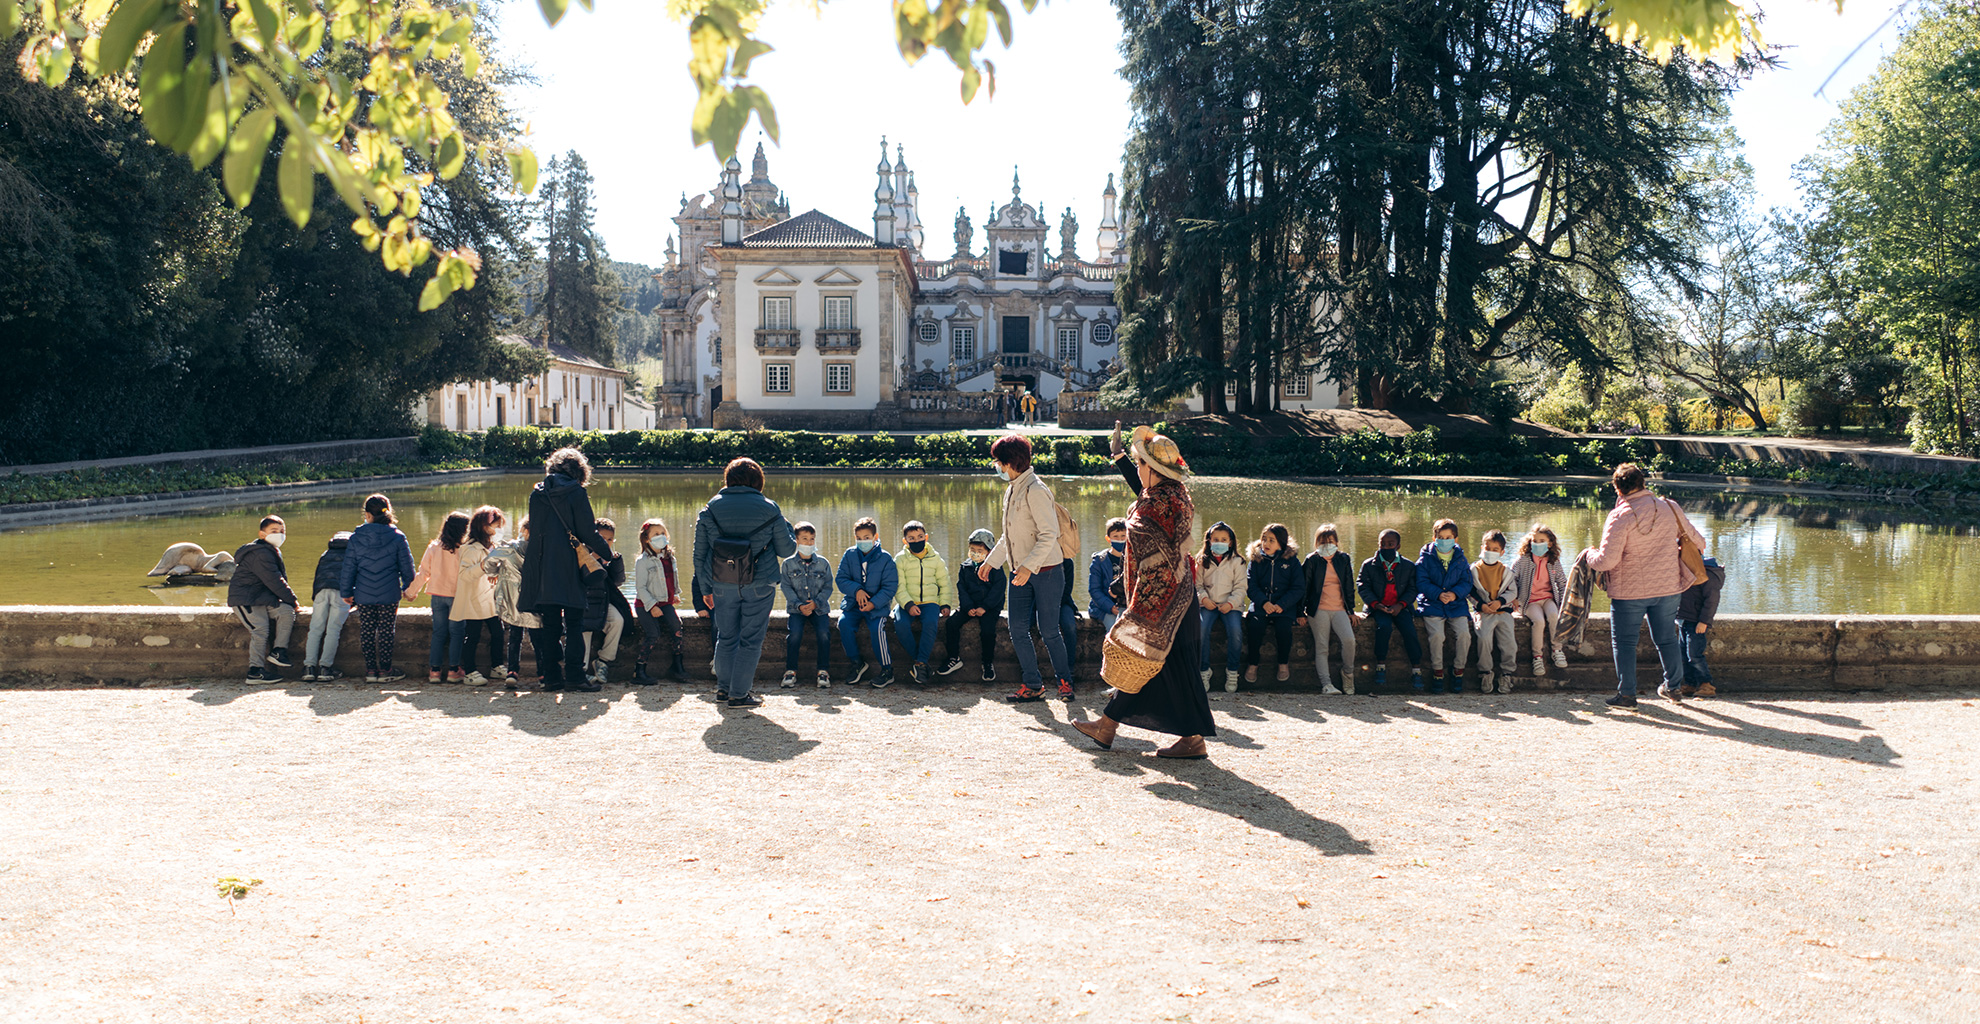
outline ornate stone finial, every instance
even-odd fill
[[[1102,195],[1117,195],[1115,187],[1115,176],[1111,171],[1108,177],[1107,184]]]
[[[751,178],[752,182],[762,182],[768,180],[767,169],[767,159],[764,148],[763,143],[758,141],[752,163],[752,171]]]
[[[896,144],[896,157],[895,166],[899,169],[905,169],[906,167],[904,156],[904,147],[900,144]]]
[[[967,258],[972,255],[973,227],[963,207],[959,205],[954,225],[955,258]]]
[[[682,190],[680,198],[680,207],[684,212],[688,205],[688,198],[684,190]]]
[[[887,142],[884,134],[880,142],[880,160],[876,171],[882,174],[890,174],[892,169],[889,163],[887,153]]]
[[[1014,164],[1013,183],[1013,190],[1012,192],[1013,202],[1019,201],[1021,192],[1017,166]]]

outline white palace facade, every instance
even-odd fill
[[[1078,253],[1078,221],[1068,207],[1053,231],[1043,211],[1024,201],[1015,172],[1009,201],[991,210],[979,249],[971,219],[959,208],[948,254],[928,252],[914,176],[898,146],[890,162],[883,138],[870,234],[814,210],[793,217],[759,144],[746,182],[739,161],[730,158],[716,190],[681,202],[678,252],[671,238],[659,282],[663,378],[653,413],[663,427],[742,426],[843,430],[985,426],[998,422],[997,392],[1029,389],[1049,405],[1089,397],[1118,368],[1118,309],[1112,296],[1123,245],[1111,175],[1104,190],[1091,259]],[[1336,407],[1339,392],[1318,374],[1284,382],[1283,404],[1287,409]]]

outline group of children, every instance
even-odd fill
[[[1207,528],[1197,554],[1202,685],[1211,688],[1210,639],[1220,624],[1225,637],[1225,691],[1257,680],[1264,641],[1277,649],[1277,680],[1288,680],[1296,628],[1309,630],[1316,672],[1325,694],[1356,693],[1356,617],[1374,620],[1373,693],[1386,686],[1391,636],[1400,633],[1414,691],[1462,693],[1476,636],[1478,689],[1485,693],[1511,693],[1518,660],[1517,621],[1528,623],[1532,676],[1568,663],[1557,625],[1568,587],[1559,540],[1549,527],[1536,523],[1514,546],[1500,529],[1482,534],[1478,559],[1468,561],[1453,520],[1443,519],[1413,560],[1403,557],[1401,533],[1383,529],[1377,553],[1355,566],[1333,523],[1319,526],[1303,562],[1286,525],[1269,523],[1240,554],[1236,532],[1221,520]],[[386,496],[369,497],[363,526],[331,537],[316,566],[303,680],[331,682],[344,617],[357,611],[369,683],[395,681],[393,615],[399,602],[428,594],[435,624],[428,656],[428,682],[519,685],[522,636],[542,624],[515,606],[530,523],[511,541],[502,509],[491,506],[449,513],[415,568]],[[879,543],[880,524],[864,516],[836,566],[817,550],[818,530],[808,521],[795,525],[797,552],[780,563],[788,618],[783,687],[797,686],[804,637],[813,636],[816,686],[831,687],[831,606],[838,598],[838,640],[850,665],[841,682],[884,687],[900,679],[923,683],[963,668],[964,632],[974,620],[981,679],[994,682],[998,627],[1007,595],[1002,567],[978,577],[995,544],[991,530],[975,530],[954,576],[919,520],[902,525],[900,547],[890,555]],[[648,661],[667,653],[666,675],[685,682],[679,612],[681,572],[665,521],[654,517],[640,525],[632,602],[624,596],[625,562],[615,550],[605,559],[579,546],[588,599],[583,618],[587,682],[602,684],[630,619],[640,623],[632,685],[653,684]],[[228,597],[250,632],[248,681],[278,680],[298,605],[279,554],[287,526],[273,515],[263,518],[256,540],[238,550]],[[1679,626],[1686,664],[1685,696],[1713,694],[1705,652],[1725,573],[1708,558],[1708,574],[1682,597]],[[1106,522],[1107,546],[1089,556],[1087,614],[1110,629],[1124,604],[1125,519]],[[1059,610],[1061,635],[1074,644],[1078,607],[1070,586]],[[897,672],[888,639],[889,627],[911,655],[905,673]],[[708,618],[714,603],[696,582],[690,590],[694,612]],[[617,525],[602,517],[594,524],[610,551]],[[1417,620],[1429,639],[1430,674],[1426,684]],[[487,638],[489,672],[478,671],[477,647]],[[1330,654],[1337,650],[1341,683],[1335,683]],[[861,654],[862,633],[874,653]]]

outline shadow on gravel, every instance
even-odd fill
[[[432,688],[394,694],[396,698],[407,705],[423,710],[437,711],[450,717],[506,716],[512,728],[532,735],[560,737],[605,714],[619,693],[616,688],[598,693],[584,693],[525,691],[515,692],[485,688],[447,689]]]
[[[820,740],[803,738],[772,719],[745,711],[723,709],[720,713],[722,717],[703,734],[704,745],[712,752],[766,763],[792,760],[820,745]]]
[[[1669,730],[1697,733],[1770,748],[1848,760],[1887,767],[1897,767],[1895,762],[1901,755],[1890,747],[1882,737],[1874,734],[1851,738],[1781,729],[1744,720],[1692,701],[1681,707],[1689,716],[1680,716],[1680,709],[1647,703],[1640,705],[1635,713],[1613,716],[1615,721],[1630,722]],[[1809,718],[1828,724],[1855,723],[1841,727],[1863,728],[1858,720],[1840,716],[1798,712],[1769,705],[1752,705],[1758,708]]]
[[[1374,854],[1373,848],[1338,824],[1310,814],[1270,790],[1257,785],[1212,761],[1168,760],[1117,750],[1110,752],[1091,750],[1097,768],[1130,778],[1159,773],[1168,779],[1148,782],[1142,789],[1154,796],[1230,816],[1256,828],[1270,831],[1310,846],[1327,856],[1362,856]]]

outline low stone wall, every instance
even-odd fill
[[[134,467],[215,469],[247,465],[266,465],[290,460],[318,464],[353,461],[406,458],[418,452],[418,437],[359,439],[246,448],[201,450],[109,459],[0,467],[0,476],[14,473],[35,474]]]
[[[1790,441],[1773,442],[1763,439],[1645,436],[1637,439],[1656,452],[1676,457],[1715,459],[1736,458],[1759,462],[1773,462],[1807,466],[1847,465],[1875,471],[1920,473],[1963,472],[1980,464],[1973,459],[1839,445],[1828,448],[1818,438],[1801,444]],[[1623,435],[1590,435],[1622,440]]]
[[[1720,617],[1708,655],[1718,684],[1731,692],[1799,692],[1924,689],[1980,685],[1980,616],[1826,617],[1732,615]],[[186,685],[243,678],[247,632],[226,608],[0,606],[0,685],[12,687]],[[1547,678],[1531,679],[1527,635],[1522,628],[1519,688],[1601,690],[1613,688],[1607,615],[1596,615],[1566,670],[1550,667]],[[398,667],[410,675],[400,686],[421,685],[431,621],[425,608],[404,608],[398,616]],[[1317,685],[1305,635],[1296,640],[1291,681],[1276,683],[1269,641],[1260,683],[1245,689],[1310,690]],[[690,676],[708,680],[709,634],[705,620],[689,619],[685,639]],[[774,615],[758,680],[774,686],[782,670],[786,617],[779,611]],[[1084,682],[1097,683],[1100,624],[1081,618],[1078,673]],[[354,619],[346,623],[336,664],[348,676],[363,677],[362,658]],[[1016,682],[1019,673],[1005,632],[999,631],[998,686]],[[309,614],[305,608],[291,640],[291,680],[300,675]],[[972,636],[964,630],[966,667],[946,681],[979,685]],[[1642,679],[1655,681],[1655,656],[1646,634],[1639,648]],[[1373,654],[1370,623],[1358,625],[1359,661],[1367,667]],[[1407,665],[1398,642],[1391,649],[1392,682],[1406,677]],[[622,681],[631,671],[631,652],[623,648],[611,678]],[[1222,630],[1212,641],[1212,665],[1223,665]],[[842,649],[832,654],[835,675],[845,667]],[[815,663],[807,645],[802,673]],[[895,660],[905,656],[896,642]]]

